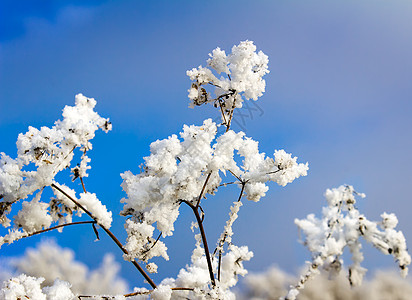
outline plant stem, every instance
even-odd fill
[[[63,224],[52,227],[38,231],[34,232],[22,237],[15,240],[14,241],[29,237],[43,233],[54,230],[60,228],[73,225],[88,224],[96,224],[96,221],[78,221],[80,222],[75,222]]]
[[[186,203],[193,211],[195,215],[199,228],[201,235],[204,248],[210,277],[213,287],[216,286],[212,265],[207,241],[206,236],[201,218],[198,212],[198,207],[195,206],[189,202],[185,200],[182,200],[182,202]]]
[[[213,171],[210,171],[206,179],[201,191],[200,195],[199,195],[197,203],[195,207],[198,208],[202,197],[203,197],[204,192],[207,184],[211,176],[212,172]]]
[[[59,187],[53,183],[52,182],[51,187],[57,190],[64,195],[74,203],[81,209],[99,225],[115,243],[122,251],[126,255],[130,253],[124,248],[122,244],[112,232],[107,228],[103,225],[99,223],[97,219],[84,207],[77,201],[74,199]],[[153,281],[147,274],[141,266],[134,260],[130,261],[138,270],[141,274],[154,289],[157,287],[155,283]]]
[[[222,252],[222,248],[225,242],[227,236],[227,232],[224,232],[223,237],[218,243],[219,252],[218,267],[218,280],[220,281],[221,263]],[[246,183],[245,181],[242,181],[242,187],[237,201],[238,203],[241,199],[242,198]],[[215,253],[217,249],[216,247],[215,251]]]
[[[84,183],[83,179],[81,176],[80,179],[81,183],[84,193],[87,193]]]

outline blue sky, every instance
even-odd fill
[[[271,73],[266,76],[267,91],[250,111],[243,112],[250,117],[235,116],[235,130],[245,130],[247,134],[260,142],[260,149],[271,155],[274,149],[284,149],[298,157],[301,162],[309,162],[309,174],[283,189],[272,184],[266,198],[257,203],[246,203],[235,226],[235,243],[248,246],[256,255],[246,267],[252,271],[263,271],[273,263],[293,273],[309,258],[308,252],[297,242],[298,234],[293,221],[310,213],[320,214],[325,189],[349,183],[368,196],[357,205],[365,215],[377,220],[383,211],[396,213],[407,240],[412,241],[411,196],[409,186],[412,181],[411,139],[412,49],[412,3],[408,1],[314,1],[310,0],[290,1],[39,1],[5,1],[0,2],[0,150],[12,156],[16,153],[15,143],[18,133],[26,131],[28,126],[50,126],[60,117],[63,105],[73,105],[75,94],[80,92],[99,101],[95,110],[113,121],[113,132],[96,136],[92,153],[92,169],[85,183],[116,214],[114,231],[124,239],[123,218],[117,215],[122,206],[119,201],[124,195],[119,174],[127,170],[138,172],[143,157],[148,155],[151,142],[179,132],[184,124],[201,124],[206,117],[216,118],[219,114],[210,107],[188,108],[187,90],[191,83],[185,74],[186,70],[205,63],[209,52],[217,47],[230,51],[231,47],[243,40],[251,40],[269,57]],[[119,251],[105,238],[95,244],[92,230],[84,228],[67,228],[63,234],[52,234],[60,245],[74,249],[78,259],[95,267],[105,251],[114,252],[121,261]],[[182,209],[174,237],[165,240],[170,249],[171,262],[159,263],[160,274],[155,280],[175,275],[179,268],[188,262],[194,243],[188,228],[193,218],[189,210]],[[205,225],[210,231],[210,243],[214,243],[227,216],[229,205],[236,196],[233,190],[205,202],[206,216]],[[392,259],[365,245],[366,257],[364,265],[372,269],[394,267]],[[0,253],[1,257],[23,254],[25,248],[40,242],[39,237],[3,247]],[[124,262],[122,273],[132,284],[141,285],[143,280]]]

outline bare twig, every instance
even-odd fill
[[[241,182],[242,182],[242,179],[239,177],[233,172],[229,169],[228,170],[235,178]]]
[[[213,83],[214,82],[209,82],[209,84],[214,86],[217,87],[222,88],[218,85]]]
[[[218,265],[218,281],[220,281],[221,277],[221,264],[222,252],[223,251],[219,250]]]
[[[210,278],[213,286],[216,286],[212,265],[207,241],[203,225],[202,220],[199,214],[198,209],[198,208],[189,202],[185,200],[180,201],[188,205],[193,211],[195,215],[199,228],[201,235],[204,248],[207,262],[209,271]]]
[[[126,255],[130,253],[124,248],[122,244],[112,232],[107,228],[103,225],[99,223],[97,219],[84,207],[76,200],[59,187],[53,183],[52,183],[51,187],[59,191],[74,203],[81,209],[99,225],[109,236],[122,251]],[[153,288],[156,288],[156,284],[153,281],[147,274],[144,270],[135,260],[131,260],[130,262],[136,267],[141,274]]]
[[[162,232],[160,232],[159,235],[151,247],[143,252],[142,254],[146,254],[148,252],[152,249],[153,249],[156,244],[159,240],[162,234]]]
[[[242,196],[243,196],[243,193],[245,188],[246,182],[242,182],[242,186],[241,191],[238,198],[238,203],[240,201]]]
[[[73,225],[88,224],[96,224],[96,221],[78,221],[80,222],[75,222],[63,224],[52,227],[38,231],[31,233],[14,240],[15,241],[25,238],[29,237],[43,233],[54,230],[60,228]]]
[[[202,188],[201,193],[200,193],[195,207],[198,208],[201,200],[203,196],[206,186],[211,176],[212,172],[211,170],[208,175]]]
[[[87,193],[84,183],[83,179],[81,176],[80,179],[81,183],[84,193]]]
[[[233,182],[224,183],[219,185],[219,187],[223,187],[221,186],[225,187],[225,186],[237,183],[237,181],[233,181]]]

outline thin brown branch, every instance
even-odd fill
[[[209,82],[209,84],[219,88],[222,88],[220,86],[212,82]]]
[[[94,224],[97,222],[95,221],[78,221],[80,222],[75,222],[63,224],[52,227],[38,231],[31,233],[18,239],[18,240],[24,238],[30,237],[36,235],[50,231],[60,228],[73,225],[88,224]]]
[[[162,232],[160,232],[159,235],[151,247],[143,252],[142,254],[146,254],[148,252],[152,249],[153,249],[155,245],[156,245],[160,238],[162,234]]]
[[[242,182],[241,178],[239,177],[233,172],[229,169],[228,170],[235,178],[241,182]]]
[[[181,200],[181,202],[186,203],[193,211],[195,215],[198,224],[202,239],[202,241],[204,248],[207,262],[208,266],[209,273],[212,285],[216,286],[213,270],[211,262],[210,254],[205,232],[201,218],[198,211],[198,208],[189,202],[185,200]]]
[[[52,227],[38,231],[20,237],[12,241],[14,242],[20,240],[24,238],[32,237],[32,236],[36,235],[50,231],[60,228],[73,225],[88,224],[96,224],[96,222],[94,221],[82,221],[78,222],[75,222],[63,224]],[[5,242],[7,242],[6,240]]]
[[[283,169],[278,169],[278,170],[270,172],[265,173],[267,174],[274,174],[282,170]]]
[[[81,183],[84,193],[87,193],[84,183],[83,179],[80,175],[79,179],[80,178]]]
[[[238,203],[240,201],[242,196],[243,196],[243,193],[245,188],[246,182],[242,182],[242,186],[241,191],[238,198]]]
[[[219,185],[219,187],[226,187],[228,185],[234,184],[239,182],[235,181],[234,181],[232,182],[224,183]]]
[[[197,202],[195,207],[198,208],[201,200],[203,196],[206,186],[211,176],[212,172],[213,171],[210,171],[205,181],[200,194],[199,195]]]
[[[85,208],[76,200],[59,187],[53,183],[52,183],[51,187],[59,191],[74,203],[81,209],[98,224],[115,243],[122,251],[124,254],[128,255],[129,253],[123,246],[122,244],[112,232],[107,228],[103,225],[99,223],[97,219]],[[138,270],[141,274],[153,288],[156,288],[156,284],[153,281],[147,274],[144,270],[135,260],[131,260],[131,262]]]
[[[222,252],[223,251],[219,250],[218,265],[218,281],[220,281],[221,277],[221,264]]]

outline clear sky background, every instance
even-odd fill
[[[125,195],[120,186],[121,180],[119,174],[127,170],[137,173],[151,142],[179,132],[184,124],[201,124],[206,117],[217,118],[219,113],[210,107],[188,108],[187,88],[191,85],[185,71],[205,63],[209,52],[218,47],[230,52],[231,47],[243,40],[251,40],[269,57],[271,73],[266,76],[267,92],[248,110],[239,111],[247,116],[235,115],[234,130],[242,130],[259,142],[261,150],[271,155],[274,149],[283,149],[299,157],[300,162],[309,162],[309,174],[284,188],[271,184],[269,194],[258,203],[246,203],[234,227],[236,244],[249,246],[256,256],[245,267],[252,271],[262,271],[275,264],[294,274],[310,257],[306,249],[296,241],[299,236],[293,218],[302,218],[311,212],[320,215],[325,189],[351,183],[357,191],[366,193],[367,198],[358,203],[359,209],[371,219],[377,220],[382,212],[395,212],[400,221],[399,227],[411,244],[412,240],[411,184],[412,74],[412,2],[398,0],[386,1],[374,0],[316,1],[312,0],[280,1],[27,1],[0,0],[0,151],[15,157],[17,135],[29,126],[51,126],[60,116],[64,105],[73,105],[75,94],[80,93],[98,100],[96,111],[113,122],[113,130],[107,134],[99,133],[93,142],[94,148],[90,153],[92,168],[86,182],[88,190],[95,193],[115,214],[113,231],[124,241],[123,217],[117,216],[123,205],[118,202]],[[120,251],[101,233],[101,242],[94,242],[93,232],[89,227],[66,228],[62,234],[46,234],[63,246],[76,250],[76,259],[96,268],[105,252],[113,252],[121,262]],[[189,227],[193,217],[189,209],[183,208],[173,237],[166,239],[171,260],[166,262],[159,261],[159,275],[154,277],[157,282],[168,276],[173,276],[188,262],[194,243]],[[205,201],[206,218],[205,223],[210,243],[214,244],[227,217],[229,205],[238,197],[236,188]],[[365,267],[372,269],[395,267],[392,259],[365,245]],[[21,255],[27,247],[34,247],[42,238],[35,237],[1,248],[0,257]],[[122,265],[122,275],[133,285],[142,285],[142,278],[125,261]],[[80,187],[76,181],[73,185],[80,192]]]

